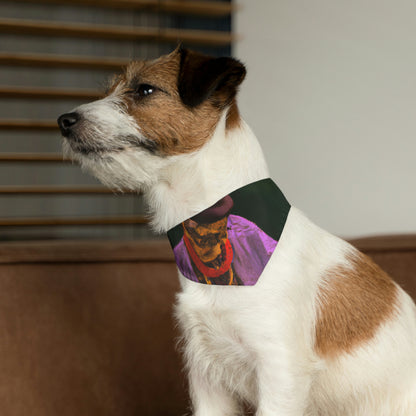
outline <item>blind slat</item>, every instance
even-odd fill
[[[11,33],[21,35],[25,34],[36,35],[61,37],[94,38],[124,40],[141,40],[145,41],[173,43],[183,42],[193,44],[212,46],[222,46],[231,44],[234,39],[233,35],[229,32],[183,29],[161,28],[138,28],[136,27],[128,28],[120,26],[106,25],[93,25],[58,22],[41,21],[14,19],[0,19],[0,32],[7,33]]]
[[[0,98],[13,98],[36,99],[65,99],[88,100],[94,100],[103,96],[102,92],[95,90],[77,90],[48,88],[12,87],[8,87],[0,86]]]
[[[92,58],[81,56],[72,56],[58,55],[40,54],[18,53],[0,52],[0,65],[24,66],[33,67],[58,68],[99,69],[117,71],[126,66],[131,62],[127,59],[107,58]]]
[[[9,227],[13,226],[17,227],[24,226],[68,226],[107,225],[124,225],[143,224],[147,224],[148,220],[143,216],[131,215],[127,216],[86,217],[62,217],[58,218],[54,217],[30,218],[0,218],[0,226],[5,226]]]
[[[105,7],[121,9],[125,9],[140,10],[154,12],[188,14],[215,17],[221,17],[230,15],[235,9],[232,4],[214,1],[174,0],[41,0],[17,0],[21,2],[37,3],[60,4]]]
[[[0,162],[64,162],[69,160],[64,159],[62,154],[56,153],[0,153]]]
[[[102,186],[47,186],[0,186],[0,195],[39,195],[43,194],[48,195],[60,195],[83,194],[89,195],[104,194],[117,194],[118,196],[130,194],[135,194],[129,191],[121,193],[118,191],[106,188]]]
[[[0,129],[5,130],[44,130],[48,131],[50,130],[54,130],[58,131],[58,126],[56,121],[52,120],[21,120],[17,119],[9,120],[5,119],[1,120],[0,118]]]
[[[42,54],[13,53],[5,52],[0,52],[0,65],[38,67],[67,68],[92,69],[97,69],[117,71],[123,67],[128,65],[129,60],[125,59],[107,58],[91,58],[79,56],[65,56]]]

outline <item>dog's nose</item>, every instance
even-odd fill
[[[71,130],[75,124],[79,121],[80,117],[78,113],[74,112],[70,113],[66,113],[60,116],[57,121],[63,136],[68,136],[71,131]]]

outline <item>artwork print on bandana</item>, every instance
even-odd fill
[[[256,284],[275,249],[278,245],[278,241],[285,225],[290,206],[280,190],[271,179],[265,179],[245,186],[229,194],[210,207],[168,231],[168,236],[173,249],[176,262],[179,269],[184,276],[192,281],[210,285],[232,285],[251,286]]]

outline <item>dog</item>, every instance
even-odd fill
[[[183,348],[193,414],[197,416],[229,416],[241,414],[243,406],[250,405],[258,416],[416,416],[416,308],[410,297],[385,273],[367,257],[347,243],[314,225],[301,211],[291,206],[287,209],[282,233],[269,253],[263,269],[255,282],[242,286],[244,267],[239,270],[240,280],[226,279],[216,286],[215,276],[202,282],[184,275],[179,267],[181,291],[177,296],[175,312],[183,335]],[[246,74],[244,64],[230,57],[215,58],[179,47],[171,53],[151,61],[134,61],[111,84],[104,98],[78,107],[58,118],[65,154],[79,163],[106,185],[114,189],[141,191],[148,206],[151,225],[158,232],[166,232],[180,226],[191,241],[199,257],[214,264],[219,241],[225,241],[231,202],[225,197],[240,189],[269,180],[268,169],[260,146],[254,134],[240,116],[236,100],[238,89]],[[212,219],[208,225],[195,217],[208,209]]]

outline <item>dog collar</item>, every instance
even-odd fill
[[[252,286],[256,284],[276,247],[284,228],[290,208],[290,205],[276,184],[269,178],[254,182],[236,190],[218,201],[210,207],[177,225],[167,232],[168,237],[174,253],[176,263],[181,273],[188,279],[195,282],[212,285],[231,285]]]

